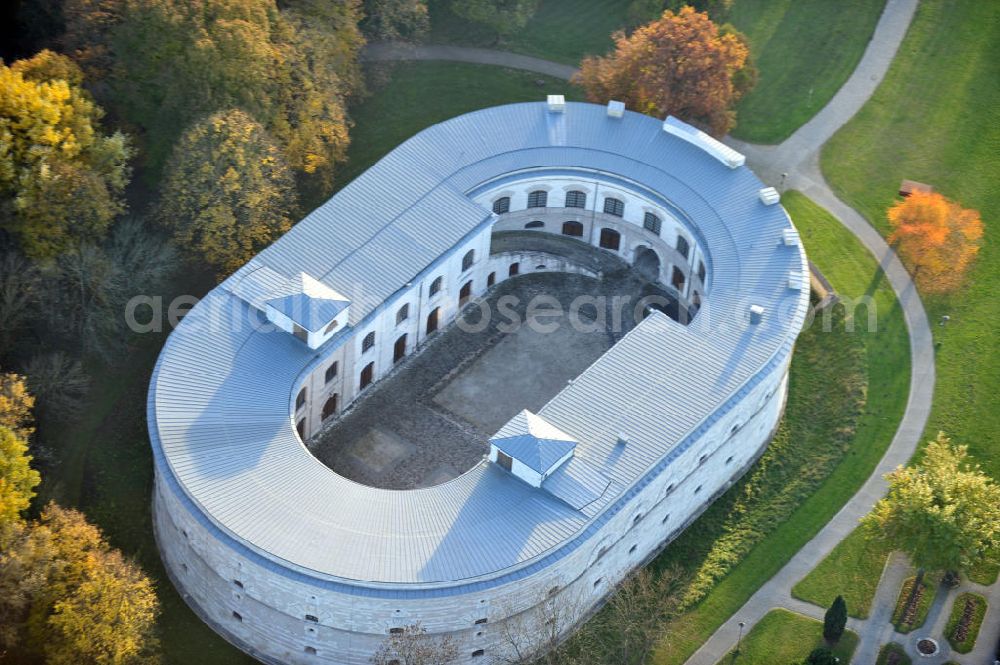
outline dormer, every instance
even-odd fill
[[[350,300],[336,291],[308,275],[300,272],[287,280],[276,289],[267,294],[263,309],[269,321],[281,329],[293,334],[313,349],[318,348],[337,332],[348,325]]]
[[[540,487],[543,481],[572,457],[577,443],[575,439],[557,428],[541,417],[527,410],[523,410],[503,426],[490,440],[490,461],[535,487]]]

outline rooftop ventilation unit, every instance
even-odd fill
[[[785,228],[782,233],[782,244],[789,246],[799,246],[799,236],[795,229],[791,228]]]
[[[806,282],[802,273],[798,271],[793,271],[789,273],[788,287],[793,290],[802,291]]]
[[[776,189],[772,187],[767,187],[759,190],[759,196],[762,203],[769,206],[776,204],[780,201],[780,195]]]
[[[612,100],[608,102],[607,109],[607,115],[612,118],[622,118],[626,108],[624,103],[616,100]]]
[[[628,446],[630,439],[626,433],[618,433],[617,444],[621,446]]]
[[[750,323],[754,325],[761,323],[765,310],[762,306],[758,305],[752,305],[750,308]]]
[[[548,95],[547,98],[548,111],[556,113],[561,113],[565,111],[566,104],[565,103],[565,99],[563,95]]]
[[[663,131],[698,147],[729,168],[734,169],[744,165],[745,161],[744,155],[724,144],[698,129],[672,116],[668,116],[663,124]]]

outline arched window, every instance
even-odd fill
[[[297,424],[296,428],[300,438],[305,440],[306,436],[306,419],[302,418]]]
[[[684,289],[686,278],[684,272],[679,268],[675,266],[673,269],[671,284],[679,291],[682,291]]]
[[[531,221],[525,224],[525,229],[533,229],[544,228],[545,225],[543,221],[535,220],[536,221]]]
[[[576,237],[583,237],[583,224],[577,221],[565,221],[562,226],[562,234],[567,236]]]
[[[547,192],[543,190],[536,190],[529,193],[527,207],[529,208],[546,207],[547,203]]]
[[[426,322],[426,334],[430,334],[434,332],[438,329],[440,308],[435,308],[428,314]]]
[[[364,338],[362,344],[362,353],[366,352],[374,347],[376,339],[375,330],[367,334]]]
[[[429,291],[429,295],[432,296],[436,294],[441,291],[442,286],[443,282],[443,277],[439,276],[433,280],[430,286]]]
[[[333,379],[337,377],[338,373],[338,364],[335,360],[326,370],[325,375],[325,383],[330,383]]]
[[[620,233],[614,229],[608,228],[601,228],[599,243],[601,248],[618,251],[620,245]]]
[[[463,256],[462,263],[462,272],[469,270],[472,266],[474,262],[475,258],[475,254],[474,250],[470,250]]]
[[[689,259],[690,245],[686,238],[682,236],[678,236],[677,240],[676,249],[685,259]]]
[[[473,281],[469,280],[461,287],[459,295],[459,307],[463,306],[470,298],[472,293],[472,282]]]
[[[363,369],[360,375],[360,380],[359,382],[360,390],[363,390],[373,382],[374,376],[374,362],[369,362]]]
[[[656,215],[647,211],[644,216],[644,221],[643,225],[645,229],[657,235],[661,234],[662,220]]]
[[[304,407],[306,402],[307,396],[307,390],[304,386],[299,392],[296,398],[296,411]]]
[[[507,213],[509,211],[510,203],[510,197],[505,196],[499,198],[494,201],[492,207],[494,213],[499,214]]]
[[[339,323],[336,319],[329,324],[324,332],[325,335],[328,335],[339,327]]]
[[[408,319],[409,313],[409,303],[403,305],[397,310],[396,317],[396,324],[398,325]]]
[[[397,338],[394,344],[393,363],[397,363],[406,356],[407,335],[404,334]]]
[[[332,394],[326,401],[323,407],[321,416],[323,420],[326,420],[337,413],[338,408],[339,396],[338,394]]]
[[[519,274],[519,262],[515,262],[509,265],[508,276],[511,277]]]
[[[490,272],[487,278],[487,286],[488,288],[494,286],[496,282],[496,273],[494,272]]]
[[[624,213],[624,203],[619,199],[612,197],[606,197],[604,201],[604,212],[618,217],[622,217]]]
[[[565,207],[584,208],[586,207],[586,193],[578,190],[574,190],[566,192]]]

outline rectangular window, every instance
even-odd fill
[[[362,345],[362,353],[366,352],[374,347],[375,343],[375,331],[370,332],[364,337]]]
[[[566,193],[565,207],[585,208],[586,204],[586,193],[582,191],[578,191],[574,190]]]
[[[405,304],[397,310],[396,319],[396,324],[398,325],[404,321],[408,319],[409,313],[409,304]]]
[[[527,208],[546,207],[547,203],[547,192],[542,190],[537,190],[529,193]]]
[[[612,215],[622,217],[624,212],[624,202],[618,199],[611,197],[607,197],[604,201],[604,213]]]
[[[700,261],[698,269],[698,275],[700,282],[704,283],[706,276],[706,269],[704,263]]]
[[[338,376],[338,362],[334,361],[326,370],[325,375],[325,383],[329,383]]]
[[[508,472],[512,471],[512,457],[503,452],[498,450],[497,455],[497,462],[500,467],[508,471]]]
[[[510,199],[509,197],[501,197],[493,202],[493,209],[494,213],[499,214],[507,213],[509,211]]]
[[[646,212],[644,218],[644,228],[649,231],[658,235],[660,234],[662,225],[661,219],[653,213]]]

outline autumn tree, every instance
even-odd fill
[[[919,571],[913,589],[919,588],[926,570],[949,571],[966,571],[978,565],[1000,562],[1000,487],[978,467],[967,464],[967,447],[953,446],[946,436],[939,434],[936,440],[929,443],[920,462],[916,466],[900,467],[885,476],[889,484],[888,493],[861,522],[868,536],[906,553]]]
[[[6,426],[0,426],[0,542],[5,539],[1,536],[12,523],[18,520],[21,512],[27,509],[34,494],[34,490],[40,481],[40,476],[30,465],[31,457],[28,453],[27,442]]]
[[[980,249],[983,233],[983,226],[978,212],[961,206],[938,193],[915,192],[891,207],[887,214],[892,231],[888,240],[896,246],[901,258],[911,270],[920,289],[926,293],[940,294],[952,291],[961,285],[964,274]]]
[[[168,167],[157,217],[170,230],[181,246],[191,248],[223,277],[241,266],[289,228],[297,206],[291,175],[278,149],[261,126],[243,111],[234,110],[214,115],[192,127],[180,140]]]
[[[49,258],[70,249],[81,241],[101,239],[113,219],[124,210],[123,191],[129,177],[128,161],[132,152],[126,137],[120,133],[102,135],[99,125],[103,112],[80,86],[82,74],[77,66],[67,58],[45,50],[30,59],[15,62],[9,67],[0,63],[0,212],[0,226],[15,235],[25,253],[32,258]]]
[[[747,91],[747,82],[740,73],[748,64],[749,50],[744,40],[731,31],[722,31],[706,15],[686,6],[676,13],[668,10],[659,19],[637,29],[629,37],[620,32],[615,34],[615,50],[606,56],[585,58],[574,80],[583,86],[590,101],[604,103],[611,99],[622,101],[636,111],[658,117],[670,115],[705,126],[713,133],[722,136],[735,125],[734,103]]]
[[[274,0],[205,0],[194,4],[185,0],[67,0],[67,46],[89,69],[106,73],[107,89],[100,93],[127,121],[145,130],[148,158],[154,170],[164,164],[179,136],[194,123],[211,114],[239,107],[265,127],[283,151],[288,164],[307,179],[328,188],[336,165],[345,158],[348,140],[345,98],[358,90],[362,81],[356,56],[364,41],[357,24],[362,18],[360,1],[289,0],[281,11]]]
[[[424,38],[430,26],[428,8],[424,0],[364,0],[364,18],[361,24],[363,31],[370,39],[378,41],[396,41],[417,42]]]
[[[15,373],[5,372],[0,372],[0,427],[4,427],[10,430],[18,437],[27,441],[34,431],[32,410],[35,404],[35,398],[29,391],[24,377]]]
[[[401,632],[393,633],[382,642],[371,659],[373,665],[442,665],[458,660],[458,647],[449,636],[428,636],[425,628],[418,623],[403,627]]]
[[[495,32],[502,38],[509,37],[525,27],[537,9],[538,0],[452,0],[451,7],[452,11],[459,16],[486,26]]]

